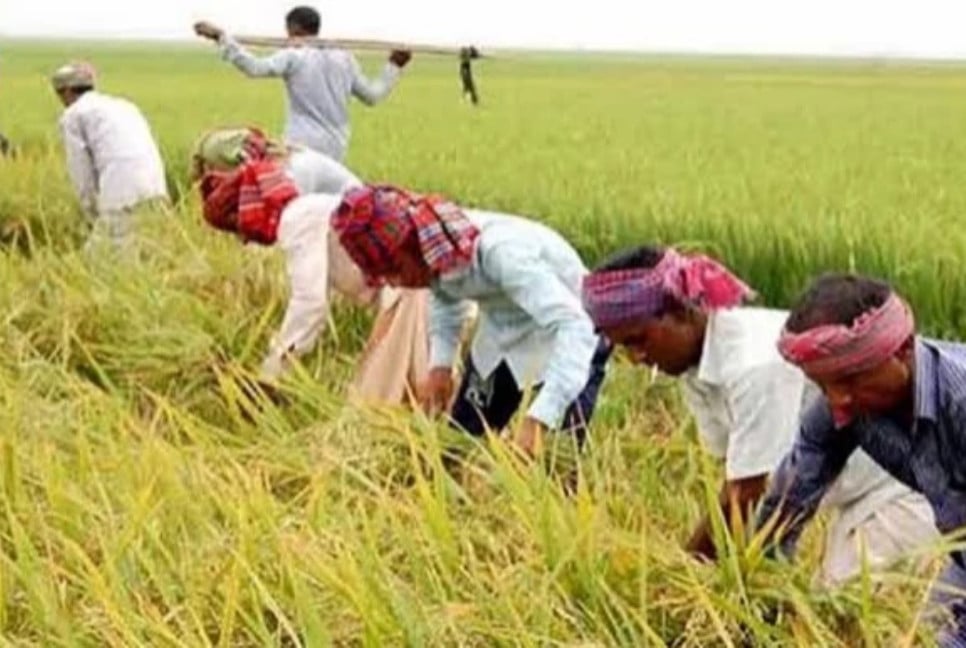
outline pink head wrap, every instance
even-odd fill
[[[914,333],[915,329],[914,317],[908,305],[893,292],[882,305],[861,315],[849,326],[838,324],[821,325],[800,333],[783,332],[778,342],[779,352],[787,361],[800,367],[804,372],[813,377],[834,377],[858,373],[878,366],[893,356]]]
[[[583,302],[597,329],[610,328],[634,321],[653,318],[663,314],[667,296],[681,303],[707,311],[733,307],[754,296],[753,291],[719,262],[704,255],[683,255],[668,247],[656,267],[594,272],[586,277],[583,284]]]

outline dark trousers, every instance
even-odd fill
[[[471,357],[467,357],[462,381],[450,414],[452,425],[474,436],[482,436],[487,428],[498,431],[505,427],[520,406],[524,393],[517,384],[507,364],[503,362],[487,377],[480,376],[473,363]],[[561,430],[576,435],[578,445],[582,446],[586,435],[586,426],[592,416],[605,374],[606,364],[612,352],[612,347],[602,339],[593,356],[588,380],[584,388],[567,410]]]

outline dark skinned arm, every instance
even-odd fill
[[[768,474],[760,474],[741,479],[725,481],[719,494],[719,503],[725,520],[729,525],[736,515],[740,515],[746,529],[752,518],[751,513],[765,493]],[[714,560],[718,554],[714,544],[713,533],[710,515],[706,514],[693,532],[686,546],[687,550],[698,557]]]

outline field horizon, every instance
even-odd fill
[[[906,563],[827,590],[813,580],[820,560],[823,521],[810,530],[795,564],[767,562],[754,541],[717,535],[723,558],[715,565],[694,561],[681,548],[693,523],[715,498],[722,471],[701,448],[674,383],[617,359],[607,380],[581,468],[581,490],[568,498],[541,468],[520,466],[498,441],[475,445],[416,414],[348,407],[342,396],[370,322],[369,314],[339,303],[318,346],[284,385],[287,407],[249,399],[238,385],[256,369],[287,297],[282,261],[269,249],[249,250],[205,227],[187,173],[191,145],[207,128],[248,122],[279,134],[285,109],[280,82],[247,80],[204,47],[4,42],[0,95],[0,130],[17,146],[17,156],[0,160],[0,343],[0,585],[0,644],[15,646],[834,646],[931,646],[919,609],[943,554],[933,547],[922,570]],[[723,60],[608,60],[540,56],[478,62],[479,109],[460,101],[456,61],[417,56],[392,97],[374,109],[353,105],[353,138],[346,164],[362,178],[446,193],[462,204],[529,216],[559,229],[592,265],[621,247],[654,242],[701,249],[720,257],[762,294],[761,305],[785,308],[814,275],[852,269],[886,278],[910,299],[925,334],[966,337],[965,141],[961,116],[966,66]],[[46,78],[61,63],[77,56],[94,61],[103,91],[133,99],[147,115],[164,154],[176,207],[147,221],[138,259],[126,263],[82,254],[85,226],[68,182],[56,126],[60,109]],[[466,449],[466,463],[456,475],[443,470],[439,452],[454,444]],[[367,55],[363,67],[375,74],[380,61]]]

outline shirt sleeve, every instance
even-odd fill
[[[736,480],[771,473],[778,465],[792,443],[798,427],[804,380],[796,373],[774,364],[768,364],[745,371],[726,384],[726,398],[732,424],[729,434],[725,459],[725,471],[727,480]]]
[[[224,35],[219,42],[221,46],[221,56],[249,77],[285,77],[290,71],[294,58],[294,50],[290,48],[281,49],[266,57],[256,57],[243,47],[232,37],[228,35]]]
[[[587,384],[592,360],[598,341],[594,328],[579,299],[561,280],[547,263],[524,243],[504,244],[487,251],[483,258],[483,267],[488,277],[499,285],[506,295],[542,328],[553,334],[552,350],[542,378],[542,385],[528,412],[529,416],[552,428],[559,425],[567,409],[576,399]]]
[[[690,378],[686,377],[682,379],[682,394],[689,410],[694,418],[698,433],[707,452],[716,459],[724,460],[727,453],[730,430],[718,417],[707,395],[690,384]]]
[[[430,306],[430,319],[428,330],[430,341],[430,368],[441,368],[452,367],[455,361],[464,324],[471,316],[473,308],[472,302],[453,298],[437,289],[431,291]]]
[[[83,209],[88,212],[93,212],[96,206],[97,186],[96,172],[91,152],[88,146],[84,135],[82,122],[79,116],[75,114],[66,114],[61,121],[61,130],[64,143],[68,173]]]
[[[366,77],[354,56],[350,56],[351,74],[352,79],[351,86],[352,94],[365,104],[372,106],[385,99],[396,85],[401,74],[401,68],[390,62],[386,63],[379,78],[371,80]]]
[[[799,434],[789,454],[784,458],[773,476],[759,513],[757,523],[761,527],[778,522],[777,532],[781,534],[777,549],[788,557],[792,555],[799,537],[806,523],[814,516],[824,495],[843,469],[851,454],[856,450],[858,443],[851,429],[836,429],[826,399],[821,398],[810,407],[803,416]]]
[[[288,354],[301,355],[308,351],[315,342],[326,323],[328,302],[328,284],[327,223],[319,223],[308,218],[279,242],[287,256],[287,272],[290,284],[290,297],[281,327],[272,340],[268,354],[262,364],[262,375],[268,378],[277,378],[285,369],[285,359]]]

